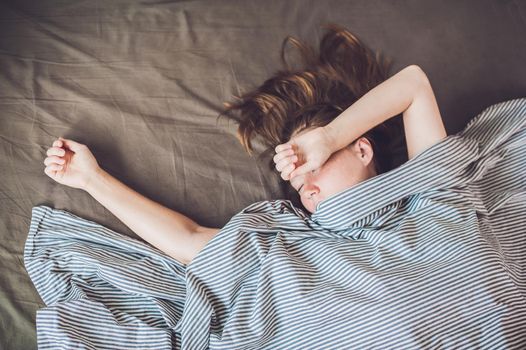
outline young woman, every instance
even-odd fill
[[[408,158],[412,158],[447,136],[430,82],[422,69],[416,65],[410,65],[387,79],[388,64],[370,52],[353,34],[341,27],[331,24],[321,42],[319,56],[315,55],[311,48],[287,36],[282,47],[282,60],[285,45],[290,38],[300,48],[307,68],[297,71],[290,69],[279,72],[257,89],[242,96],[238,104],[226,103],[225,115],[238,110],[239,115],[229,115],[239,121],[239,139],[250,154],[252,134],[260,135],[276,153],[273,159],[275,167],[299,194],[303,207],[313,214],[320,202],[360,182],[393,168],[389,146],[390,140],[396,127],[394,116],[402,113]],[[221,229],[204,227],[185,216],[143,196],[116,179],[101,168],[87,146],[69,139],[59,138],[47,151],[45,174],[61,184],[85,190],[143,239],[185,265],[189,264],[200,251]]]

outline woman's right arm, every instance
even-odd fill
[[[152,200],[140,194],[115,178],[100,167],[87,146],[71,140],[59,138],[47,152],[48,157],[43,161],[46,165],[45,173],[59,183],[84,190],[116,216],[134,232],[152,245],[184,264],[189,264],[207,243],[219,230],[200,226],[191,219]]]
[[[100,167],[96,175],[91,178],[85,189],[91,196],[115,215],[133,231],[151,244],[187,266],[207,243],[220,230],[203,227],[188,217],[176,211],[170,209],[140,194],[115,178]]]

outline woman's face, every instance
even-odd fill
[[[311,213],[315,212],[317,204],[331,196],[336,194],[376,175],[373,159],[373,150],[369,141],[364,137],[360,137],[356,142],[332,154],[329,158],[320,168],[316,169],[309,173],[297,176],[291,180],[291,186],[299,193],[301,201],[305,208]],[[310,127],[292,135],[293,136],[301,134],[311,129]]]

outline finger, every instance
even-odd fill
[[[48,169],[50,171],[56,171],[54,172],[61,171],[63,168],[63,166],[58,164],[53,163],[49,165],[45,168]]]
[[[53,146],[60,147],[62,147],[63,144],[61,140],[59,139],[58,139],[53,142]]]
[[[44,163],[46,166],[52,164],[57,164],[61,165],[65,164],[66,160],[57,156],[50,156],[46,158],[45,157]]]
[[[284,166],[292,161],[296,161],[298,157],[294,154],[289,154],[291,155],[285,155],[279,159],[279,160],[275,165],[276,169],[281,172],[280,168],[281,170]]]
[[[69,139],[59,138],[67,148],[71,149],[74,153],[75,152],[82,150],[85,146],[85,145]]]
[[[296,155],[292,155],[287,157],[276,164],[276,169],[281,172],[287,165],[297,162],[298,158]]]
[[[54,179],[56,175],[56,171],[51,170],[51,168],[47,167],[44,170],[45,174]]]
[[[287,143],[285,144],[281,144],[275,147],[275,152],[278,153],[282,151],[287,149],[292,148],[292,145]]]
[[[276,154],[273,158],[274,163],[276,163],[276,164],[281,160],[290,155],[294,154],[294,152],[292,149],[288,149],[280,152]]]
[[[63,165],[65,164],[65,160],[55,156],[51,156],[46,158],[43,163],[47,166],[51,164],[56,164]]]
[[[291,179],[290,178],[290,174],[295,168],[295,164],[292,163],[285,167],[281,173],[281,175],[282,179],[287,180]]]
[[[49,156],[55,155],[60,156],[64,156],[65,154],[65,150],[61,148],[57,147],[52,147],[48,149],[46,153]]]
[[[311,164],[310,163],[306,163],[304,164],[293,171],[290,175],[290,179],[292,179],[298,176],[308,173],[308,172],[313,170],[313,168]]]
[[[63,169],[54,169],[54,167],[50,166],[49,166],[44,169],[45,174],[54,179],[58,175],[56,174],[62,170]]]

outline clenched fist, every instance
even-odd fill
[[[47,151],[47,156],[44,161],[45,166],[44,173],[57,182],[64,185],[85,190],[91,178],[97,175],[101,169],[93,155],[86,145],[67,139],[59,137]]]
[[[290,139],[287,143],[281,144],[275,147],[276,154],[272,160],[276,163],[275,168],[280,172],[283,179],[289,181],[293,178],[314,170],[321,167],[333,153],[331,136],[324,127],[311,127],[300,132]]]

